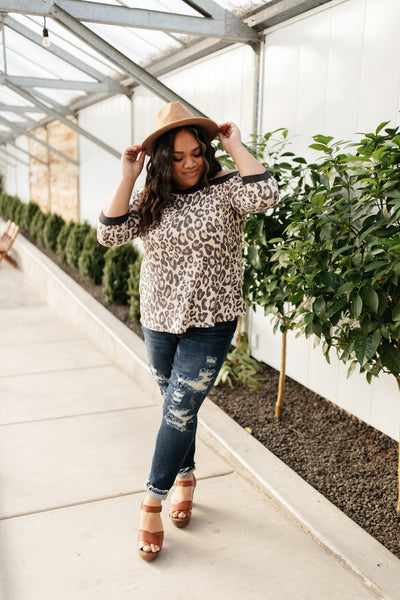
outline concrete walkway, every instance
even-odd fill
[[[160,405],[153,392],[146,391],[81,332],[48,305],[24,272],[14,269],[3,261],[0,265],[0,600],[140,600],[159,598],[166,600],[243,600],[365,600],[379,597],[399,599],[400,562],[317,494],[271,455],[216,407],[206,404],[197,457],[198,484],[192,521],[188,529],[178,530],[169,523],[164,507],[165,544],[161,556],[151,565],[137,558],[136,543],[139,508],[160,416]],[[298,497],[299,511],[290,507],[282,494],[281,500],[263,485],[263,469],[269,469],[270,477]],[[311,505],[314,500],[321,508],[312,527],[301,523],[302,502]],[[340,549],[333,549],[326,527],[353,546],[340,557]],[[260,466],[260,474],[251,467],[253,459]],[[215,435],[212,424],[219,429]]]

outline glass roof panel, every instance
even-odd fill
[[[10,75],[20,75],[58,79],[71,79],[79,81],[93,81],[93,79],[71,64],[56,56],[46,48],[40,46],[9,29],[6,34],[7,55],[7,73]],[[32,60],[32,56],[35,56],[35,60]]]
[[[86,106],[120,91],[117,86],[107,86],[110,80],[131,84],[134,78],[129,76],[118,66],[76,36],[51,17],[46,18],[46,26],[49,32],[50,48],[45,48],[42,44],[44,18],[26,13],[13,13],[11,8],[4,20],[0,37],[0,74],[4,77],[17,78],[38,78],[38,81],[14,79],[11,84],[16,84],[33,95],[38,94],[41,102],[53,106]],[[82,22],[83,26],[91,30],[135,63],[143,67],[153,62],[158,58],[186,46],[188,42],[196,39],[195,35],[100,23]],[[0,116],[11,122],[20,123],[28,129],[31,121],[43,122],[52,117],[39,112],[29,101],[5,85],[0,85]],[[183,15],[202,18],[201,14],[188,2],[181,0],[85,0],[86,3],[98,3],[147,11],[159,11],[175,15]],[[252,6],[268,3],[251,0],[218,0],[218,4],[237,13],[248,9]],[[18,110],[12,112],[12,106],[27,108],[26,114]],[[88,85],[100,82],[100,89]],[[12,0],[8,0],[9,6],[13,6]]]
[[[49,37],[51,44],[48,50],[34,43],[36,55],[40,51],[44,51],[51,55],[54,46],[63,50],[70,55],[77,58],[85,63],[90,67],[97,70],[105,77],[113,77],[119,70],[106,59],[100,55],[83,42],[79,40],[71,33],[54,20],[46,18],[46,26],[49,32]],[[12,17],[31,29],[42,37],[43,21],[40,17],[34,17],[14,14]]]
[[[124,28],[112,25],[92,24],[86,24],[90,29],[96,33],[103,39],[125,55],[137,64],[143,64],[153,58],[155,55],[170,49],[179,48],[180,44],[166,33],[159,31],[153,31],[140,29]]]

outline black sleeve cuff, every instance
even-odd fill
[[[267,180],[272,176],[270,172],[266,170],[264,173],[257,174],[253,175],[244,176],[243,175],[242,180],[244,184],[251,183],[258,183],[256,182]]]
[[[130,213],[127,213],[121,216],[115,217],[109,217],[105,215],[104,216],[103,210],[100,214],[99,219],[100,223],[101,223],[105,225],[118,225],[123,223],[127,221],[129,214]]]

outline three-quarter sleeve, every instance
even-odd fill
[[[99,217],[97,229],[97,238],[100,244],[108,247],[119,246],[127,243],[138,237],[140,228],[140,222],[136,207],[137,197],[135,193],[131,200],[128,212],[124,215],[116,217],[107,217],[102,211]]]
[[[238,213],[243,214],[261,212],[265,211],[275,205],[279,197],[278,186],[276,181],[267,170],[264,173],[242,177],[238,176],[232,179],[232,188],[230,198],[231,205]],[[240,184],[237,181],[239,178]]]

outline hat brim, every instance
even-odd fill
[[[218,133],[219,127],[215,122],[209,119],[192,117],[176,121],[157,130],[147,137],[141,144],[143,150],[145,150],[146,154],[150,156],[155,140],[159,137],[170,130],[185,126],[195,125],[201,127],[205,132],[209,138],[210,141],[214,139]]]

